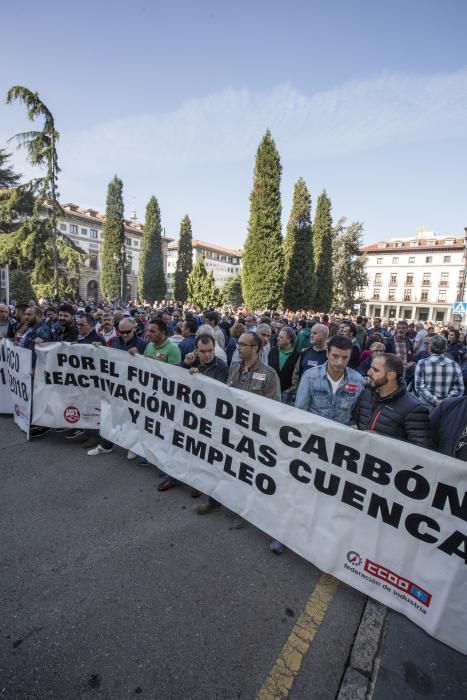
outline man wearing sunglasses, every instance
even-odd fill
[[[127,351],[131,354],[144,354],[147,343],[143,338],[137,336],[136,331],[136,325],[134,320],[128,317],[124,317],[120,322],[118,328],[118,336],[112,339],[109,347]]]

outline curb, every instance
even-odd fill
[[[338,695],[336,700],[363,700],[371,696],[373,686],[372,679],[374,672],[379,668],[379,664],[375,663],[383,638],[388,610],[385,606],[371,599],[368,599],[358,629],[350,657],[349,664],[345,672]]]

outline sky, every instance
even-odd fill
[[[460,0],[393,0],[389,3],[375,0],[287,0],[188,1],[106,0],[74,2],[50,0],[46,5],[20,0],[3,6],[0,56],[0,147],[12,152],[12,165],[26,178],[37,174],[9,138],[32,127],[21,104],[6,105],[4,96],[12,85],[23,85],[36,92],[54,115],[59,133],[60,200],[104,212],[108,182],[117,174],[123,181],[126,217],[134,210],[142,222],[149,197],[156,195],[167,235],[177,239],[183,215],[191,216],[193,237],[229,248],[241,248],[246,237],[256,148],[269,127],[280,154],[283,169],[281,185],[284,236],[297,178],[304,177],[311,194],[314,214],[317,197],[325,188],[332,202],[333,219],[364,222],[364,243],[415,235],[420,225],[440,235],[462,236],[467,222],[467,2]]]

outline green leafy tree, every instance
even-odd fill
[[[183,301],[187,300],[188,296],[187,279],[193,268],[192,233],[192,228],[189,216],[186,214],[181,223],[178,245],[178,253],[175,273],[174,278],[174,297],[176,300]]]
[[[332,278],[332,229],[331,202],[326,192],[324,190],[318,197],[317,205],[313,227],[313,239],[315,270],[315,289],[314,298],[312,306],[315,311],[326,312],[331,308],[333,283]]]
[[[30,272],[33,286],[38,287],[48,296],[58,296],[70,293],[73,286],[69,278],[70,273],[78,274],[85,258],[85,252],[57,228],[57,218],[64,213],[59,204],[57,186],[59,169],[56,145],[59,137],[53,115],[37,94],[22,86],[14,86],[7,93],[7,104],[18,100],[25,105],[29,120],[43,119],[43,129],[21,133],[16,136],[19,146],[26,148],[29,160],[33,166],[45,167],[45,175],[30,181],[27,185],[14,187],[1,198],[0,214],[2,222],[1,229],[4,235],[0,235],[0,264],[8,263],[12,267]]]
[[[124,302],[126,286],[126,266],[124,220],[123,187],[122,181],[115,175],[108,186],[105,218],[103,226],[103,243],[101,257],[101,273],[100,280],[103,293],[107,299],[119,299]]]
[[[236,308],[244,304],[242,286],[242,277],[239,273],[226,280],[221,290],[222,300],[224,304]]]
[[[280,183],[282,168],[278,151],[269,129],[262,140],[257,150],[255,166],[253,187],[250,197],[250,214],[247,237],[244,248],[242,281],[245,301],[247,306],[252,309],[277,308],[281,302],[283,286],[284,262],[281,229],[281,206]]]
[[[283,300],[284,306],[293,311],[311,308],[313,300],[314,286],[314,265],[311,214],[311,197],[304,180],[300,177],[295,185],[293,203],[284,244],[285,272]]]
[[[204,264],[204,256],[201,256],[193,268],[187,279],[187,298],[189,302],[195,306],[199,306],[203,308],[210,306],[218,306],[221,300],[221,295],[220,291],[216,286],[212,270],[208,273]]]
[[[162,240],[161,236],[162,232],[160,208],[156,197],[152,196],[149,201],[146,208],[145,224],[143,229],[142,250],[140,258],[138,280],[138,290],[140,299],[148,301],[152,304],[156,300],[160,300],[166,297],[166,282],[164,272],[162,245]]]
[[[352,310],[354,305],[363,301],[362,292],[368,283],[368,275],[366,271],[366,257],[360,252],[363,244],[363,223],[355,222],[345,227],[346,218],[342,218],[338,223],[333,232],[333,304],[344,310]]]

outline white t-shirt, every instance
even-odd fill
[[[338,388],[343,381],[344,377],[343,375],[340,379],[339,379],[335,381],[330,377],[329,373],[327,373],[327,377],[332,387],[333,393],[334,394],[335,394]]]

